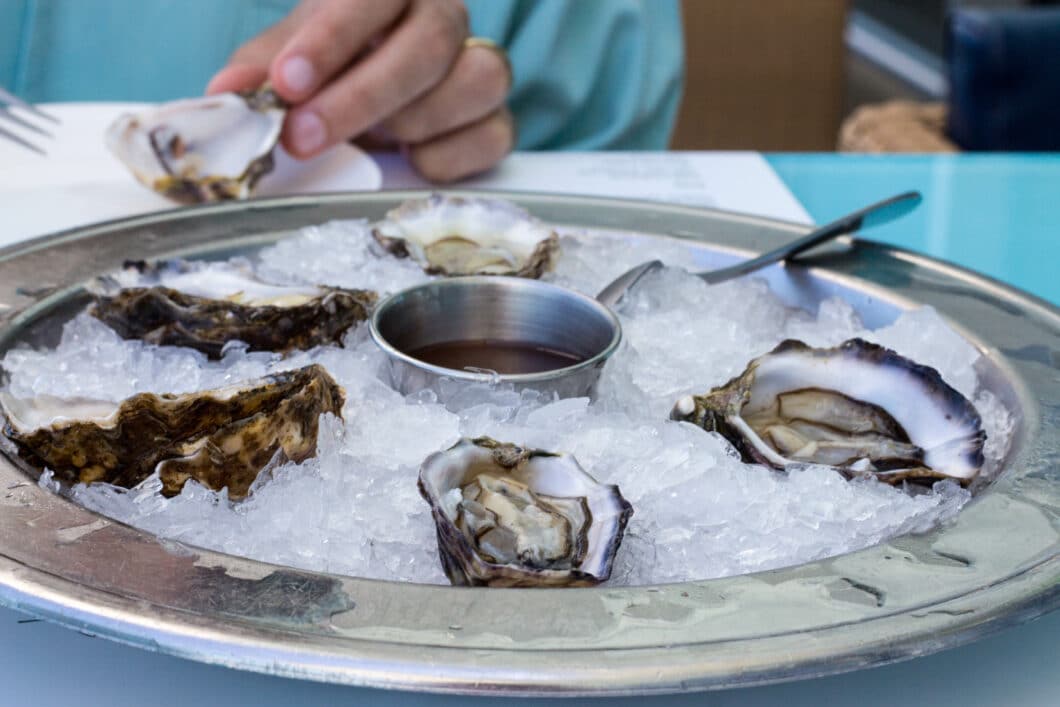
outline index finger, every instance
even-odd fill
[[[357,63],[313,97],[290,113],[284,129],[284,144],[293,155],[300,158],[311,157],[330,145],[359,135],[427,91],[447,74],[467,35],[466,15],[459,11],[463,5],[435,0],[415,0],[410,12],[379,48]]]
[[[268,76],[276,92],[287,101],[297,103],[308,98],[351,63],[354,58],[366,49],[374,38],[392,25],[407,9],[410,0],[325,0],[315,5],[299,28],[286,42],[270,64]]]

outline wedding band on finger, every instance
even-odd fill
[[[511,63],[507,53],[501,46],[488,38],[471,36],[467,38],[463,41],[463,48],[468,49],[477,47],[487,49],[491,51],[500,58],[505,68],[507,75],[509,90],[513,86],[514,80],[514,75]]]

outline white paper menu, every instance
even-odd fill
[[[749,152],[524,152],[511,155],[493,171],[483,176],[460,183],[458,187],[502,190],[548,192],[658,200],[746,213],[802,223],[811,223],[809,215],[759,153]],[[429,188],[429,184],[415,174],[400,157],[393,155],[375,155],[383,171],[383,188]]]

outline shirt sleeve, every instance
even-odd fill
[[[508,103],[516,117],[519,134],[517,149],[623,150],[666,149],[675,120],[683,82],[683,41],[678,0],[609,0],[603,3],[580,0],[467,0],[473,34],[492,39],[507,48],[512,63],[515,83]]]
[[[297,0],[140,0],[0,0],[0,84],[30,101],[165,101],[201,94],[211,76],[224,65],[230,53],[243,42],[284,17]]]
[[[515,79],[509,102],[518,123],[518,149],[665,149],[673,127],[683,80],[683,44],[678,0],[467,0],[473,34],[493,39],[509,51]],[[27,0],[0,0],[0,83],[33,101],[70,100],[166,100],[199,93],[233,48],[285,14],[296,0],[233,0],[226,2],[163,3],[157,0],[131,5],[124,0],[34,3]],[[194,35],[195,52],[180,43]],[[143,31],[144,27],[166,27],[163,33]],[[152,57],[147,64],[136,57]]]

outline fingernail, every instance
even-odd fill
[[[214,75],[209,82],[204,93],[207,95],[212,95],[219,92],[223,85],[223,81],[225,81],[231,72],[231,67],[226,67]]]
[[[316,85],[316,73],[310,61],[301,56],[294,56],[284,61],[281,67],[281,75],[284,83],[290,91],[300,94],[308,92]]]
[[[301,154],[309,154],[314,152],[324,145],[326,138],[326,128],[320,117],[312,111],[302,111],[291,117],[291,134],[295,150]]]
[[[216,87],[218,84],[218,80],[221,74],[218,74],[211,78],[204,91],[205,95],[212,95],[217,92],[218,92]]]

